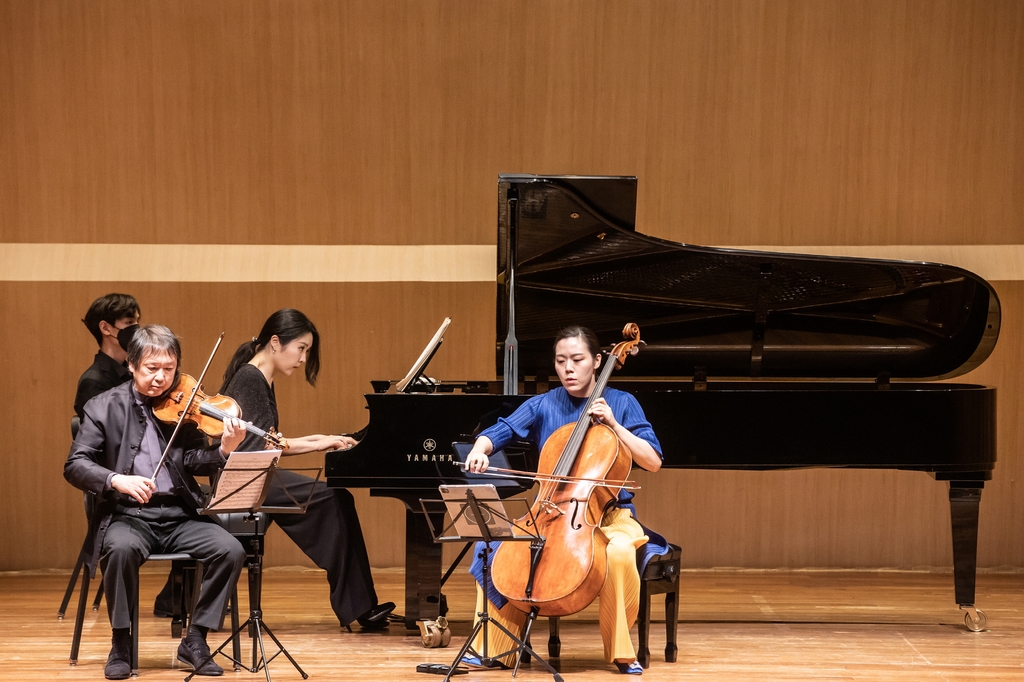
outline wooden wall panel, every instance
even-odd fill
[[[310,2],[0,0],[0,243],[493,244],[497,176],[499,172],[638,174],[638,228],[649,234],[691,243],[799,245],[1024,244],[1023,4],[1012,0],[949,0],[603,1],[484,3],[473,0]],[[445,314],[456,321],[430,371],[444,378],[492,377],[493,295],[488,283],[186,284],[127,281],[15,283],[0,277],[0,406],[10,426],[0,444],[0,514],[0,570],[72,565],[84,528],[79,494],[60,479],[75,381],[95,350],[79,320],[92,298],[115,289],[138,295],[147,321],[164,321],[183,336],[187,366],[199,367],[220,330],[228,331],[227,345],[211,371],[222,372],[230,349],[256,332],[267,313],[287,305],[305,309],[325,332],[325,368],[316,390],[293,377],[279,386],[284,433],[354,429],[365,422],[361,395],[369,379],[399,377]],[[913,472],[665,472],[648,478],[640,506],[645,521],[685,545],[690,566],[947,566],[950,554],[944,486]],[[983,497],[980,560],[984,566],[1024,566],[1019,483],[1021,445],[1019,369],[1024,361],[1024,284],[996,281],[1005,308],[1002,338],[992,358],[969,378],[999,386],[999,466]],[[356,494],[375,567],[401,564],[401,505]],[[270,544],[270,563],[306,563],[287,539]]]
[[[475,0],[311,2],[3,0],[0,4],[0,130],[0,157],[8,170],[0,183],[0,217],[6,241],[341,243],[492,243],[496,175],[500,172],[635,174],[640,177],[640,224],[649,233],[691,243],[764,244],[1018,243],[1024,215],[1024,146],[1022,29],[1024,5],[1014,0],[917,0],[607,1],[482,3]]]

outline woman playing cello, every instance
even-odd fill
[[[474,473],[484,472],[489,466],[489,454],[517,438],[531,441],[539,447],[560,427],[578,421],[597,383],[596,369],[601,365],[600,345],[594,333],[585,327],[571,326],[562,330],[555,339],[554,360],[561,387],[529,399],[510,416],[481,433],[467,459],[467,468]],[[633,516],[632,493],[620,489],[618,498],[601,519],[600,528],[607,537],[607,577],[600,592],[600,625],[605,658],[625,674],[642,674],[629,632],[638,615],[640,584],[635,551],[650,539]],[[657,471],[662,465],[661,447],[639,404],[631,394],[608,388],[590,409],[589,415],[609,427],[630,451],[635,464],[649,471]],[[492,609],[493,617],[514,632],[520,632],[528,614],[509,604]],[[491,646],[497,651],[508,650],[508,641],[496,627],[489,631]],[[478,588],[477,613],[482,610],[483,592]]]

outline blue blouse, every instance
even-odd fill
[[[488,438],[497,451],[514,439],[528,440],[540,448],[557,429],[579,420],[588,399],[572,397],[562,386],[553,390],[531,397],[507,418],[499,418],[497,423],[479,434]],[[630,393],[607,387],[602,396],[608,404],[619,423],[630,432],[648,442],[663,459],[661,445],[636,398]],[[634,496],[631,491],[620,490],[617,506],[629,508],[636,515],[631,501]]]

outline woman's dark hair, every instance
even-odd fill
[[[250,361],[256,353],[267,346],[273,336],[277,336],[282,345],[286,345],[295,339],[309,332],[312,336],[312,342],[307,352],[305,367],[306,382],[314,386],[320,369],[319,348],[319,333],[315,326],[303,312],[293,309],[281,309],[272,314],[265,322],[258,336],[240,345],[234,354],[224,374],[224,382],[219,392],[224,392],[228,384],[240,367]]]
[[[595,333],[590,329],[586,327],[578,325],[572,325],[564,328],[557,334],[553,346],[553,354],[558,344],[561,340],[572,338],[579,338],[583,339],[588,348],[589,352],[596,357],[601,353],[601,348],[600,343]]]

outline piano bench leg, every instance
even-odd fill
[[[549,631],[548,650],[549,657],[554,658],[558,658],[560,654],[559,617],[550,617],[548,620]]]

